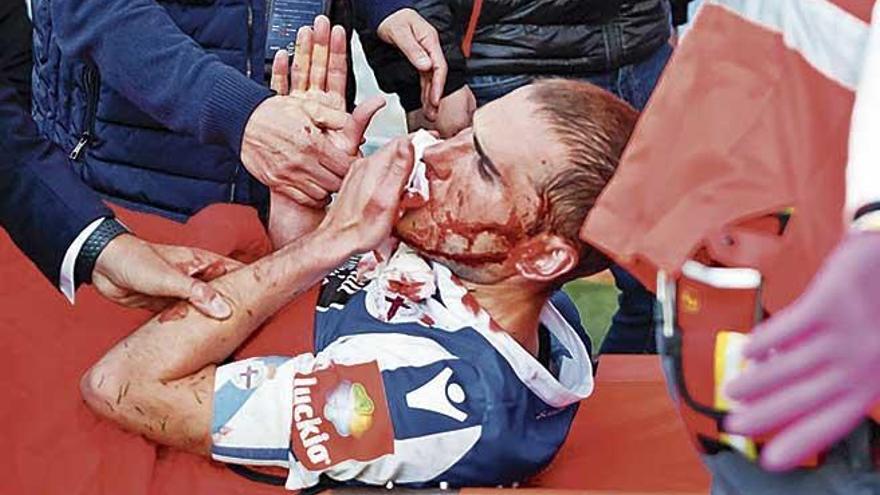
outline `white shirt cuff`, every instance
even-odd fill
[[[96,220],[83,229],[77,237],[73,241],[66,252],[62,262],[59,280],[59,287],[61,291],[67,298],[72,305],[75,301],[75,283],[74,276],[75,263],[84,243],[107,217],[103,217]]]

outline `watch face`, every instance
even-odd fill
[[[272,60],[279,49],[286,48],[289,53],[293,53],[297,31],[301,26],[311,26],[318,15],[329,13],[329,0],[270,0],[268,4],[268,23],[266,49],[265,56],[267,60]]]

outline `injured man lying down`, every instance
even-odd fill
[[[181,303],[144,324],[110,350],[82,378],[82,393],[88,405],[100,416],[160,444],[259,470],[274,466],[291,490],[314,486],[322,476],[352,484],[423,486],[494,486],[522,481],[546,467],[565,440],[579,402],[592,392],[592,368],[585,335],[575,331],[549,299],[564,282],[605,269],[609,260],[578,239],[578,230],[612,173],[636,120],[636,112],[612,95],[585,83],[549,79],[521,89],[476,111],[472,126],[450,140],[429,144],[421,155],[405,137],[352,164],[333,203],[308,227],[272,233],[273,239],[292,239],[273,253],[211,282],[233,307],[233,315],[223,322],[210,319]],[[316,284],[322,285],[314,317],[313,352],[299,355],[275,355],[228,362],[229,356],[267,319]],[[273,205],[273,217],[296,214],[281,203]],[[282,219],[271,223],[277,229],[290,228]]]

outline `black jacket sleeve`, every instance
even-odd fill
[[[70,244],[83,229],[95,220],[102,217],[113,217],[113,213],[100,199],[75,173],[65,153],[41,137],[28,111],[7,79],[0,75],[0,174],[0,225],[7,230],[15,243],[37,266],[44,275],[57,287],[63,258]]]
[[[361,42],[370,65],[373,69],[380,87],[384,91],[400,95],[402,107],[408,112],[417,109],[421,106],[420,95],[420,81],[418,73],[398,49],[383,42],[376,36],[375,32],[366,27],[366,19],[356,19],[355,23]],[[444,96],[454,92],[466,84],[465,73],[465,59],[461,49],[461,43],[467,18],[452,9],[449,2],[444,0],[416,0],[413,4],[413,8],[437,29],[449,69],[444,91]]]
[[[694,0],[670,0],[672,12],[672,21],[674,26],[678,26],[686,24],[688,21],[688,4]]]
[[[32,43],[32,27],[28,17],[25,0],[5,0],[0,3],[0,74],[4,74],[23,101],[29,105],[31,97]]]

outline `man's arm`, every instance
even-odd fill
[[[371,157],[356,162],[344,183],[337,199],[318,229],[256,263],[217,279],[212,285],[233,307],[233,315],[225,321],[209,320],[181,303],[155,318],[118,344],[84,375],[81,384],[84,399],[96,413],[159,443],[204,454],[210,451],[210,426],[212,406],[213,374],[216,364],[228,357],[263,321],[318,281],[352,254],[372,249],[390,234],[392,223],[397,217],[400,197],[412,167],[414,153],[406,139],[399,139]]]
[[[211,320],[190,309],[186,303],[180,303],[152,320],[118,344],[84,376],[81,386],[86,403],[98,414],[159,443],[206,455],[210,452],[210,425],[214,367],[227,357],[267,318],[285,304],[312,286],[350,254],[346,248],[319,231],[302,238],[270,256],[215,281],[213,287],[222,293],[233,308],[232,316],[224,321]]]
[[[389,46],[375,30],[368,28],[359,30],[361,42],[368,60],[372,66],[385,68],[376,71],[375,75],[382,90],[391,93],[396,93],[400,96],[402,105],[407,112],[413,111],[422,107],[422,94],[420,70],[408,60],[404,53]],[[442,55],[447,65],[447,72],[441,97],[455,92],[465,85],[465,59],[461,49],[462,31],[447,1],[419,0],[414,2],[414,8],[438,33]]]
[[[389,16],[404,8],[411,8],[414,0],[360,0],[352,2],[352,6],[356,14],[365,20],[369,28],[374,30]]]
[[[210,266],[215,271],[235,263],[218,255],[190,248],[153,245],[129,235],[121,235],[95,247],[93,263],[76,279],[73,268],[83,260],[82,244],[92,237],[89,231],[104,219],[112,219],[115,215],[75,173],[66,155],[39,134],[28,112],[4,78],[0,75],[0,122],[4,131],[0,136],[0,211],[0,226],[6,229],[17,246],[34,262],[44,275],[72,301],[76,285],[93,280],[100,293],[117,303],[130,306],[151,307],[157,302],[167,303],[167,297],[188,299],[205,313],[218,318],[227,317],[228,311],[220,297],[205,284],[190,277]],[[140,268],[135,272],[130,269],[135,263]]]
[[[239,153],[245,125],[252,111],[272,93],[232,67],[221,62],[219,58],[206,52],[176,26],[164,8],[153,0],[66,0],[51,2],[52,27],[64,56],[92,60],[101,72],[102,81],[119,92],[149,115],[170,128],[197,136],[202,142],[224,144]],[[42,13],[37,9],[35,17]]]
[[[26,108],[6,79],[0,76],[0,123],[3,130],[0,135],[0,223],[9,233],[14,241],[54,285],[58,286],[62,259],[68,247],[84,228],[99,218],[113,216],[112,211],[103,204],[95,192],[83,183],[70,166],[66,155],[40,136]]]

